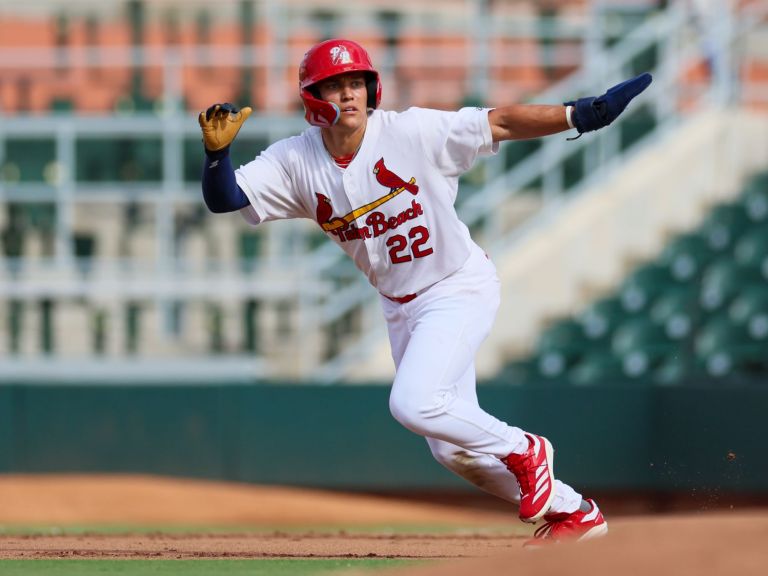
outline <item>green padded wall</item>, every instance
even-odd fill
[[[278,384],[188,386],[180,385],[135,386],[7,385],[0,386],[0,472],[94,471],[139,472],[265,483],[350,489],[421,489],[427,487],[461,487],[466,485],[432,460],[424,440],[401,427],[388,412],[388,386],[321,386]],[[503,421],[549,436],[556,448],[555,474],[579,489],[662,491],[720,490],[768,493],[768,462],[765,458],[763,414],[768,404],[768,387],[757,385],[663,387],[618,384],[590,387],[512,387],[488,384],[479,387],[480,404]]]

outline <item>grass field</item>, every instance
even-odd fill
[[[478,534],[478,530],[459,526],[432,524],[398,524],[359,526],[321,525],[281,527],[277,529],[273,526],[170,525],[100,524],[52,525],[0,525],[0,551],[16,550],[11,559],[0,559],[0,576],[92,576],[96,575],[209,576],[312,576],[318,574],[374,573],[384,569],[428,564],[435,561],[430,558],[396,558],[380,554],[369,558],[359,554],[350,554],[348,558],[338,557],[290,557],[238,558],[236,553],[224,551],[220,556],[190,558],[190,552],[180,549],[178,558],[164,556],[154,559],[155,551],[133,558],[125,558],[125,548],[98,548],[90,542],[99,538],[132,538],[139,541],[156,541],[164,537],[180,541],[189,535],[212,540],[217,538],[234,539],[239,537],[247,542],[248,552],[258,552],[261,535],[278,536],[295,543],[295,551],[301,550],[300,535],[325,539],[391,538],[400,542],[429,535],[460,538],[469,534]],[[65,539],[69,542],[50,550],[36,546],[41,541],[58,542]],[[489,536],[510,533],[495,526],[487,531]],[[31,557],[20,560],[19,554]]]
[[[0,573],[4,576],[84,576],[107,575],[154,576],[308,576],[319,574],[343,574],[350,571],[375,571],[384,568],[416,564],[421,561],[390,559],[322,559],[310,560],[304,559],[212,560],[60,560],[0,560]]]

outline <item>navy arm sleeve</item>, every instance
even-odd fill
[[[205,151],[205,155],[202,179],[203,198],[209,210],[215,213],[223,213],[237,211],[249,205],[249,200],[243,191],[237,184],[229,153],[229,146],[216,152]]]

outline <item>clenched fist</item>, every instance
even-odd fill
[[[206,111],[199,114],[199,123],[202,130],[204,145],[207,151],[212,152],[224,149],[232,143],[239,131],[242,125],[252,113],[252,108],[246,106],[240,110],[230,103],[218,104],[209,107]]]

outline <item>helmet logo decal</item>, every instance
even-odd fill
[[[353,63],[352,59],[347,49],[344,45],[338,45],[330,48],[331,60],[333,65],[338,65],[349,64]]]

